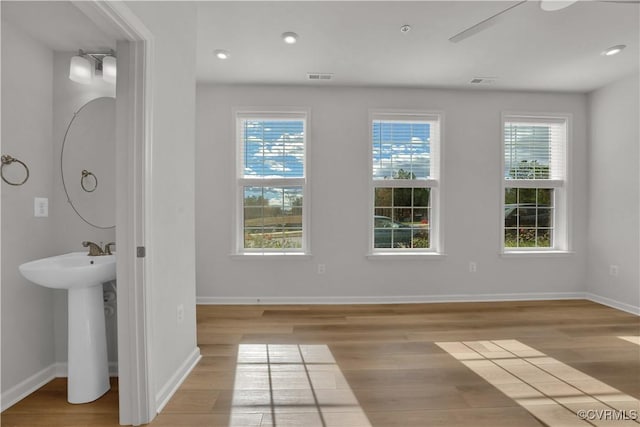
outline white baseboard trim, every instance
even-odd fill
[[[52,364],[7,390],[2,392],[0,399],[0,411],[4,411],[52,380],[56,377],[56,368],[55,364]]]
[[[197,297],[196,304],[209,305],[249,305],[323,304],[382,304],[405,303],[432,303],[455,302],[488,302],[511,301],[544,300],[579,299],[584,299],[586,295],[582,292],[565,292],[563,293],[525,293],[503,294],[483,294],[479,295],[469,294],[433,295],[397,296],[356,296],[334,297],[216,297]]]
[[[458,302],[489,302],[512,301],[554,300],[575,299],[584,299],[601,304],[626,312],[640,316],[640,307],[632,305],[587,292],[572,292],[552,293],[526,293],[504,294],[483,294],[479,295],[469,294],[397,296],[378,296],[374,297],[368,296],[326,297],[225,297],[197,297],[196,302],[201,305],[264,305],[325,304],[382,304],[405,303],[435,303]]]
[[[55,376],[58,378],[64,378],[68,377],[68,362],[58,362],[53,365],[55,368]],[[118,377],[118,366],[117,362],[109,362],[109,377]]]
[[[185,360],[178,369],[156,395],[156,403],[157,413],[160,413],[184,381],[189,374],[200,360],[202,358],[199,347],[196,347],[190,355]]]
[[[639,316],[640,316],[640,306],[635,306],[615,300],[605,297],[591,293],[585,293],[585,298],[591,301],[614,308],[623,311]]]

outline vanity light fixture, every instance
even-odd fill
[[[611,56],[615,55],[619,53],[624,49],[626,48],[626,45],[617,45],[609,48],[605,50],[601,53],[603,56]]]
[[[286,32],[282,34],[282,37],[285,43],[290,44],[294,44],[297,42],[298,36],[296,33],[292,32]]]
[[[69,79],[82,84],[91,84],[94,80],[95,76],[101,76],[107,83],[115,84],[117,69],[115,54],[113,49],[106,53],[87,53],[80,49],[78,55],[72,57],[70,63]]]
[[[103,80],[109,83],[114,84],[116,83],[117,71],[117,62],[115,57],[111,55],[103,56],[102,64]]]
[[[78,83],[85,84],[89,84],[93,81],[94,69],[90,61],[82,50],[80,50],[77,56],[72,56],[70,63],[69,79]]]
[[[217,58],[223,60],[228,59],[230,56],[229,52],[225,50],[221,49],[217,49],[213,52]]]

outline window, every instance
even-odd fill
[[[503,225],[504,229],[503,248],[505,252],[524,251],[533,251],[568,250],[567,226],[567,139],[568,117],[540,117],[505,115],[503,119],[503,149],[504,158],[503,181],[504,192],[503,205]]]
[[[371,162],[372,196],[373,204],[371,226],[371,246],[373,253],[398,253],[437,252],[440,248],[439,239],[438,208],[440,116],[436,114],[416,113],[374,113],[371,117]]]
[[[306,190],[306,126],[307,114],[303,112],[280,112],[260,113],[242,112],[237,114],[237,133],[238,157],[237,188],[239,201],[237,252],[248,254],[252,253],[267,254],[302,253],[307,252],[308,242],[306,229],[307,213],[305,196]]]

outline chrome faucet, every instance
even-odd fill
[[[116,243],[114,242],[110,242],[106,244],[104,248],[104,255],[112,255],[112,252],[111,247],[116,245]]]
[[[82,244],[83,247],[88,247],[89,251],[88,256],[98,256],[105,255],[105,252],[101,249],[99,245],[93,242],[87,241],[83,241]]]

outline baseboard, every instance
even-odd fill
[[[4,411],[32,393],[52,380],[56,377],[56,364],[52,364],[16,385],[12,387],[7,391],[3,391],[0,397],[0,411]]]
[[[55,376],[58,378],[64,378],[68,377],[68,363],[64,362],[54,363],[55,371]],[[118,377],[118,366],[117,362],[109,362],[109,377]]]
[[[156,403],[157,413],[160,413],[172,397],[201,358],[200,350],[197,346],[190,355],[185,360],[176,372],[171,377],[156,395]]]
[[[591,301],[614,308],[623,311],[639,316],[640,316],[640,307],[632,305],[615,300],[605,297],[591,293],[585,293],[585,298]]]
[[[438,295],[392,296],[356,296],[334,297],[216,297],[197,297],[196,304],[209,305],[248,305],[261,304],[265,305],[310,304],[379,304],[402,303],[433,303],[456,302],[488,302],[511,301],[544,300],[579,299],[584,299],[586,295],[582,292],[565,292],[563,293],[525,293],[503,294],[462,294]]]

